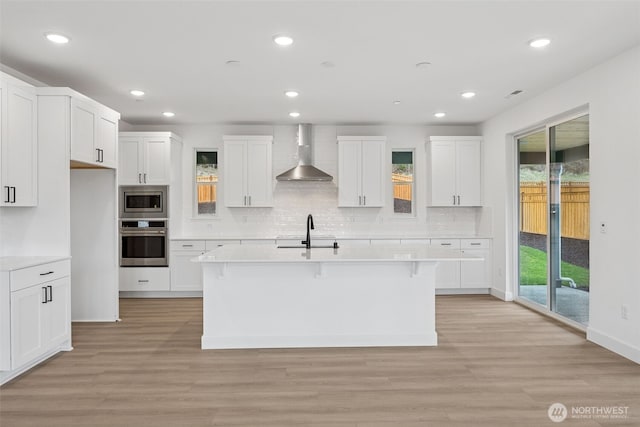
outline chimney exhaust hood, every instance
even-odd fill
[[[299,124],[297,136],[298,150],[298,155],[299,161],[297,166],[284,172],[276,177],[276,181],[332,181],[332,176],[313,166],[313,152],[312,129],[311,124]]]

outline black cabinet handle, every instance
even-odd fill
[[[10,191],[11,187],[7,186],[5,186],[6,192],[6,198],[4,202],[6,203],[10,203]]]
[[[11,203],[16,203],[16,187],[14,186],[15,187],[11,187],[13,191],[13,197]]]
[[[55,271],[49,271],[45,273],[40,273],[40,276],[45,276],[51,274],[55,273],[53,272]]]
[[[52,285],[48,285],[47,287],[49,290],[49,297],[48,302],[51,302],[52,300]]]
[[[42,302],[44,304],[46,304],[48,300],[48,294],[47,287],[42,287],[42,288],[44,291],[44,298]]]
[[[100,149],[98,148],[96,148],[97,156],[96,162],[100,162]]]

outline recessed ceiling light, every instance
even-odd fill
[[[476,96],[476,93],[471,91],[468,91],[461,93],[461,95],[464,98],[468,99],[472,98]]]
[[[300,113],[298,112],[291,112],[290,111],[289,116],[295,118],[300,116]]]
[[[288,46],[292,44],[293,43],[293,39],[289,36],[285,35],[274,35],[273,38],[274,42],[279,45],[284,46]]]
[[[298,96],[300,94],[296,91],[290,90],[285,92],[285,95],[290,98],[294,98]]]
[[[168,111],[162,112],[163,116],[170,118],[170,117],[174,117],[175,115],[175,113]]]
[[[446,113],[442,112],[438,112],[433,115],[437,118],[441,118],[446,116]]]
[[[536,48],[541,48],[545,47],[551,43],[551,40],[547,38],[536,38],[538,39],[533,39],[528,42],[529,46]]]
[[[139,97],[144,96],[145,92],[141,90],[135,90],[135,89],[130,91],[130,94],[136,97]]]
[[[414,65],[418,68],[423,68],[427,67],[432,64],[431,63],[426,61],[422,61],[422,62],[417,63]]]
[[[64,35],[57,33],[45,33],[45,37],[50,41],[57,44],[64,44],[69,43],[70,39],[70,38]]]
[[[394,106],[395,105],[398,105],[402,102],[398,100],[394,100],[396,101],[393,101]]]
[[[224,63],[227,65],[231,66],[235,66],[240,64],[240,61],[238,60],[228,60]]]

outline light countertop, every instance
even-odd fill
[[[426,235],[413,235],[409,236],[403,235],[384,235],[348,236],[318,235],[311,233],[312,240],[337,240],[338,242],[344,240],[409,240],[432,239],[491,239],[493,236],[483,235],[458,235],[454,234]],[[171,236],[169,240],[222,240],[271,240],[275,241],[280,240],[285,240],[304,239],[304,235],[289,235],[267,236],[220,236],[222,235],[210,236],[205,235],[189,236],[185,235],[183,236]]]
[[[262,263],[335,262],[405,262],[482,260],[484,258],[465,254],[453,250],[437,247],[430,247],[426,245],[404,244],[406,245],[385,245],[332,248],[313,248],[309,250],[302,248],[279,248],[268,245],[236,245],[222,246],[193,259],[193,261],[204,263]]]
[[[0,272],[7,272],[27,268],[59,261],[71,259],[71,256],[11,256],[7,257],[0,257]]]

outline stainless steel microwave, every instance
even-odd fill
[[[120,218],[168,218],[168,186],[120,186],[119,206]]]

